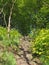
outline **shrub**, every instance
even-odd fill
[[[41,29],[35,29],[34,27],[33,31],[32,29],[28,36],[30,37],[28,38],[30,38],[33,39],[31,38],[35,39],[38,34],[40,30]]]
[[[8,52],[10,53],[6,52],[1,52],[0,55],[0,64],[3,65],[16,65],[16,61],[12,53]]]
[[[10,34],[10,38],[8,40],[7,33],[7,29],[2,27],[0,27],[0,41],[2,41],[4,45],[9,45],[13,44],[17,46],[19,44],[19,40],[21,36],[21,35],[17,30],[13,29],[11,29]]]
[[[7,32],[6,28],[4,28],[0,26],[0,41],[3,40],[4,37],[6,36]]]
[[[13,29],[13,30],[10,31],[10,38],[8,40],[7,34],[3,39],[4,44],[3,42],[3,44],[8,45],[14,45],[18,46],[19,44],[19,40],[21,36],[21,35],[18,31]]]
[[[49,61],[49,29],[41,29],[43,30],[39,31],[39,33],[37,37],[36,37],[34,42],[32,42],[31,47],[32,54],[34,54],[40,56],[41,59],[43,59],[43,63],[44,61],[45,65],[48,65],[49,63],[48,59]]]

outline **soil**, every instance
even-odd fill
[[[24,39],[24,37],[20,39],[20,44],[19,49],[20,49],[16,56],[17,65],[41,65],[40,60],[37,58],[33,58],[33,57],[30,51],[29,52],[30,42],[26,36]]]
[[[2,45],[0,45],[0,52],[3,52],[5,48],[8,52],[10,52],[14,53],[15,59],[16,57],[16,62],[17,64],[15,65],[42,65],[39,59],[40,58],[34,58],[31,53],[29,49],[31,44],[30,43],[30,39],[27,37],[22,37],[20,40],[19,50],[18,53],[15,49],[15,51],[10,47],[7,48],[7,49]],[[1,41],[0,43],[2,43]]]

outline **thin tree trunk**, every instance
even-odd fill
[[[7,5],[7,1],[0,10],[0,14],[3,13],[4,17],[4,21],[7,29],[7,24],[4,11],[4,7]]]
[[[7,24],[5,16],[5,13],[3,11],[4,19],[4,21],[7,29]]]
[[[10,30],[11,26],[10,28],[11,24],[11,19],[12,13],[14,6],[14,4],[16,0],[15,1],[13,0],[13,3],[11,8],[10,11],[9,19],[8,24],[8,39],[10,36]]]

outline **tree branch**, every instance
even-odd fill
[[[5,15],[4,10],[3,12],[5,5],[6,7],[7,1],[0,10],[0,14],[3,13],[4,17],[4,21],[7,29],[7,25]]]

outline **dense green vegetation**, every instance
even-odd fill
[[[16,65],[16,60],[15,60],[13,52],[17,52],[19,50],[19,46],[20,42],[19,41],[22,35],[17,31],[19,30],[11,29],[10,32],[10,37],[8,39],[7,33],[7,29],[2,27],[0,27],[0,48],[1,46],[0,55],[0,64],[3,65],[12,65],[10,64],[15,65]],[[3,51],[2,52],[2,50],[3,50]],[[9,51],[9,52],[8,53],[8,51]]]
[[[16,65],[16,60],[13,55],[12,53],[6,52],[2,53],[1,51],[0,58],[0,64],[3,65],[10,65],[13,64],[11,65]]]
[[[30,0],[32,1],[28,0],[27,1],[25,0],[9,0],[11,1],[7,0],[0,0],[0,24],[7,27],[10,25],[13,29],[14,26],[14,28],[19,29],[20,32],[24,35],[26,35],[31,31],[32,27],[35,28],[47,28],[45,27],[49,28],[49,0],[39,0],[41,1],[37,0]],[[10,23],[8,22],[11,21]],[[13,4],[14,4],[14,5],[13,6]],[[12,8],[12,9],[11,10],[11,8]],[[11,12],[12,12],[12,13],[11,14]],[[20,24],[20,22],[21,22],[21,23]]]
[[[10,30],[10,38],[8,38],[7,33],[8,33],[6,28],[0,27],[0,41],[3,41],[1,42],[7,46],[8,45],[9,46],[10,45],[14,45],[18,46],[20,37],[21,37],[21,35],[17,30],[13,29]]]
[[[43,63],[46,63],[42,65],[48,65],[49,63],[49,29],[43,29],[41,30],[40,30],[37,36],[37,38],[36,36],[34,42],[32,42],[31,47],[32,54],[37,55],[35,56],[40,56],[42,62],[43,60]],[[46,59],[46,60],[45,61],[45,59]]]
[[[49,0],[0,0],[0,46],[3,47],[1,46],[5,47],[5,53],[3,52],[2,51],[0,55],[3,55],[4,56],[3,60],[3,62],[5,57],[5,62],[6,62],[5,65],[11,65],[11,64],[14,65],[15,65],[15,61],[14,59],[14,64],[12,64],[13,59],[12,61],[13,55],[14,54],[10,54],[12,55],[7,57],[7,53],[8,55],[7,48],[9,47],[16,50],[17,51],[19,47],[20,41],[19,41],[22,36],[29,36],[30,39],[31,37],[31,48],[30,46],[31,53],[37,57],[38,56],[42,62],[43,64],[44,65],[48,65],[49,64],[48,60],[49,62]],[[6,60],[6,58],[8,58],[8,60]],[[3,64],[1,65],[4,65],[4,61]],[[9,63],[10,61],[10,64],[8,64]]]

